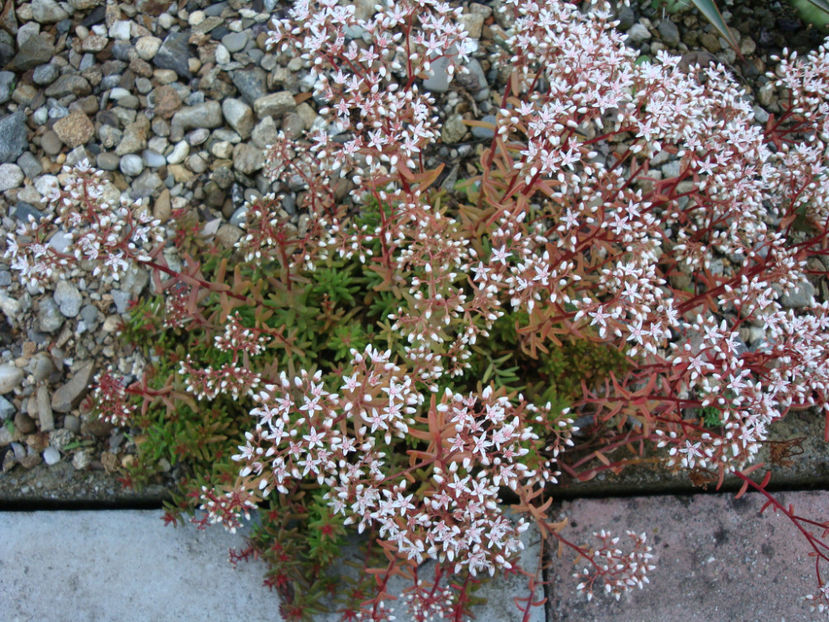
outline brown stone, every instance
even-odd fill
[[[53,129],[63,143],[72,148],[85,144],[91,139],[94,133],[94,125],[84,113],[80,111],[73,111],[67,116],[59,120],[54,124]]]
[[[176,90],[171,85],[164,85],[155,89],[155,111],[158,116],[167,119],[171,118],[174,114],[182,106],[182,101]]]

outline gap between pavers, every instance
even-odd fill
[[[199,531],[191,524],[176,528],[164,526],[159,510],[0,512],[0,618],[5,622],[72,622],[112,620],[123,622],[150,620],[224,620],[240,619],[280,622],[278,596],[262,585],[267,566],[261,561],[240,562],[235,569],[228,561],[228,549],[244,547],[243,533],[230,534],[218,526]],[[487,603],[473,608],[477,620],[499,622],[523,619],[512,598],[529,594],[526,579],[514,575],[484,583],[476,594],[487,599]],[[520,561],[529,570],[535,570],[540,554],[540,535],[532,528],[524,533],[525,550]],[[526,622],[545,622],[544,607],[535,607]],[[322,622],[339,620],[338,614],[314,618]],[[543,598],[541,586],[537,587],[536,600]],[[398,614],[397,620],[406,621],[408,617]]]
[[[803,596],[816,591],[814,558],[808,557],[810,546],[787,518],[768,509],[759,515],[765,499],[755,492],[738,499],[732,493],[685,496],[665,496],[583,499],[563,503],[559,512],[571,522],[562,534],[576,544],[591,543],[591,533],[604,529],[623,537],[626,529],[646,533],[652,546],[657,568],[649,574],[650,584],[617,600],[599,594],[590,602],[576,592],[577,579],[572,577],[574,553],[567,548],[562,558],[552,557],[552,583],[548,589],[548,622],[649,622],[681,620],[687,622],[809,622],[826,619],[826,614],[810,613]],[[784,506],[792,503],[796,514],[821,521],[829,520],[829,492],[824,491],[774,493]]]

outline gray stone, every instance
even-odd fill
[[[59,462],[61,457],[59,450],[51,446],[49,446],[44,450],[43,455],[44,462],[49,466],[53,466]]]
[[[640,43],[649,40],[652,36],[647,27],[640,23],[636,23],[628,30],[627,34],[630,41],[634,43]]]
[[[4,164],[0,164],[0,192],[4,192],[7,190],[18,187],[22,184],[25,176],[19,165],[8,163]]]
[[[448,68],[454,59],[451,55],[439,58],[431,62],[431,67],[429,76],[423,82],[423,88],[429,91],[439,93],[443,93],[448,91],[450,81],[450,77],[448,72]]]
[[[156,67],[173,70],[182,78],[188,80],[192,77],[189,67],[190,50],[189,45],[189,32],[171,32],[166,37],[153,58],[153,62]]]
[[[26,177],[32,179],[43,173],[43,168],[38,158],[34,156],[31,152],[25,151],[17,161],[18,167],[19,165]]]
[[[233,53],[243,50],[248,42],[248,33],[243,31],[244,32],[233,32],[226,35],[222,38],[221,42],[228,51],[228,52]]]
[[[32,17],[39,23],[55,23],[67,18],[69,14],[54,0],[32,0],[31,5]]]
[[[56,332],[64,323],[64,317],[60,312],[58,306],[51,297],[47,297],[40,300],[37,305],[38,329],[42,332],[50,334]]]
[[[489,128],[482,127],[478,127],[472,126],[471,131],[472,135],[476,138],[492,138],[494,135],[494,130]],[[494,124],[496,120],[495,115],[486,115],[480,119],[481,121]]]
[[[121,157],[119,167],[121,171],[124,175],[133,176],[133,177],[138,175],[143,171],[144,165],[142,158],[135,154],[130,153]]]
[[[81,319],[88,331],[94,331],[99,323],[100,314],[97,308],[91,304],[85,304],[80,311]]]
[[[254,117],[252,109],[246,103],[241,100],[232,98],[228,98],[222,102],[222,111],[225,119],[230,126],[245,140],[249,137],[254,126]]]
[[[36,401],[38,413],[38,418],[41,432],[46,432],[54,430],[55,426],[53,412],[51,407],[49,393],[45,385],[41,384],[38,388],[36,394]]]
[[[113,289],[111,293],[113,301],[116,307],[116,311],[120,314],[123,314],[127,312],[129,308],[129,304],[132,298],[130,294],[119,289]]]
[[[253,145],[246,143],[240,143],[234,148],[233,157],[234,168],[244,174],[249,175],[262,168],[264,164],[264,154],[262,150]]]
[[[16,160],[28,146],[27,134],[27,130],[25,122],[25,113],[22,109],[13,114],[5,117],[0,121],[0,162],[11,162]]]
[[[265,148],[269,145],[274,144],[277,138],[277,130],[274,120],[270,117],[264,117],[254,128],[252,132],[251,137],[255,145],[261,149]]]
[[[71,283],[63,280],[58,282],[53,296],[56,304],[57,304],[62,315],[68,318],[74,318],[79,314],[82,301],[82,297],[78,289]]]
[[[662,42],[671,47],[675,47],[679,44],[680,38],[678,29],[675,23],[669,19],[666,18],[661,20],[658,26],[658,31]]]
[[[11,418],[14,414],[16,409],[15,409],[14,405],[4,398],[5,397],[0,396],[0,419],[5,420]]]
[[[133,182],[130,189],[130,197],[134,199],[144,198],[151,195],[163,185],[163,181],[155,171],[146,168],[143,173],[137,178]]]
[[[171,126],[171,140],[179,141],[185,130],[195,128],[215,128],[221,126],[223,121],[221,106],[217,101],[210,101],[204,103],[185,107],[176,112],[172,119]]]
[[[51,404],[53,411],[61,413],[69,412],[86,391],[91,377],[94,366],[93,361],[88,361],[73,374],[70,380],[57,389],[52,396]]]
[[[34,420],[26,413],[22,411],[18,411],[14,417],[14,427],[19,433],[24,435],[32,433],[36,431],[36,425]]]
[[[48,379],[56,370],[54,363],[48,353],[44,352],[38,352],[30,361],[26,368],[28,372],[32,374],[36,382],[42,382]]]
[[[462,116],[459,114],[454,114],[447,119],[442,128],[441,133],[441,140],[445,143],[455,143],[460,141],[466,135],[468,127],[464,125]]]
[[[0,365],[0,394],[6,394],[12,391],[22,382],[24,375],[23,370],[9,363]]]
[[[83,76],[76,74],[63,74],[56,81],[46,88],[45,93],[49,97],[61,98],[67,95],[84,96],[91,93],[91,87],[89,83]]]
[[[4,104],[11,98],[14,84],[16,78],[14,73],[9,71],[0,71],[0,104]]]
[[[252,68],[230,72],[230,77],[234,85],[238,90],[242,97],[248,104],[252,106],[256,100],[267,94],[266,83],[266,74],[261,68]]]
[[[815,289],[811,282],[804,280],[795,290],[782,296],[780,300],[781,305],[786,308],[801,308],[811,305],[815,295]]]
[[[43,213],[30,204],[25,202],[20,202],[15,206],[14,217],[21,222],[29,222],[31,216],[36,221],[40,221],[43,215]]]
[[[147,149],[143,153],[143,159],[146,166],[153,168],[158,168],[166,164],[166,158],[162,155],[155,151]]]
[[[117,154],[110,152],[101,152],[96,157],[96,164],[101,170],[112,171],[118,169],[120,163],[120,159]]]
[[[270,94],[259,98],[254,101],[254,110],[258,118],[262,118],[268,116],[279,117],[290,111],[295,110],[296,106],[293,94],[288,91],[281,91],[276,93]]]
[[[72,238],[65,232],[59,229],[52,237],[49,242],[50,246],[60,253],[66,253],[68,250],[72,242]],[[55,307],[55,312],[57,312],[57,307]],[[49,301],[54,304],[52,300]]]

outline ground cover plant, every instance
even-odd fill
[[[502,66],[509,69],[489,143],[480,152],[479,173],[449,191],[441,187],[442,168],[425,165],[441,130],[434,99],[421,86],[440,61],[449,75],[461,73],[473,48],[456,9],[441,1],[381,2],[373,18],[358,21],[348,3],[299,1],[274,27],[268,42],[277,52],[301,54],[312,66],[313,101],[323,122],[299,140],[281,135],[267,152],[267,173],[279,190],[248,204],[246,234],[227,252],[204,241],[193,212],[178,212],[173,235],[144,211],[119,200],[101,173],[83,165],[64,172],[52,198],[56,217],[25,225],[7,241],[6,255],[30,287],[85,271],[107,283],[135,262],[153,270],[153,296],[137,303],[123,336],[145,350],[149,366],[141,379],[102,375],[96,405],[103,419],[135,429],[140,453],[128,476],[137,486],[163,457],[187,474],[166,514],[171,523],[198,509],[197,520],[234,529],[253,508],[263,508],[249,548],[235,557],[262,556],[271,566],[266,582],[281,595],[283,616],[302,619],[329,605],[350,618],[381,620],[390,616],[388,583],[399,574],[412,581],[403,598],[409,619],[466,618],[480,580],[497,572],[526,572],[529,590],[515,601],[525,615],[531,608],[539,569],[517,566],[522,532],[533,522],[547,542],[577,559],[583,593],[620,595],[647,582],[652,566],[646,534],[599,532],[594,542],[574,543],[550,509],[559,477],[585,479],[628,463],[616,449],[656,450],[666,470],[687,470],[695,481],[721,482],[730,473],[764,495],[813,546],[817,585],[808,602],[821,611],[828,605],[826,519],[802,517],[767,493],[768,472],[754,460],[772,425],[793,409],[823,409],[829,441],[829,302],[815,300],[809,279],[825,275],[828,230],[829,54],[823,47],[804,59],[784,53],[775,78],[789,93],[788,109],[760,128],[747,98],[722,66],[687,67],[663,51],[644,64],[623,43],[607,6],[523,1],[504,2],[515,22],[503,47]],[[359,577],[345,590],[330,571],[350,532],[365,534]],[[59,254],[47,242],[58,225],[73,233],[73,254]],[[282,210],[284,197],[295,192],[299,218]],[[522,516],[515,523],[505,512],[506,501]],[[655,163],[675,163],[668,176]],[[589,434],[575,439],[577,421]]]

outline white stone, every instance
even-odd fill
[[[230,54],[226,47],[222,44],[218,44],[215,51],[215,59],[217,64],[222,65],[226,64],[230,62]]]
[[[180,164],[189,154],[190,148],[186,141],[180,141],[175,146],[172,151],[167,157],[167,164]]]
[[[148,35],[139,38],[135,43],[135,48],[136,52],[140,58],[146,61],[152,60],[163,42],[160,38]]]
[[[0,365],[0,394],[5,394],[10,392],[20,384],[24,376],[24,371],[11,364]]]
[[[130,39],[130,35],[131,25],[130,21],[124,20],[120,20],[113,23],[109,30],[109,37],[112,38],[127,41]]]
[[[0,192],[15,188],[21,185],[25,177],[23,172],[17,164],[8,163],[0,165]]]

